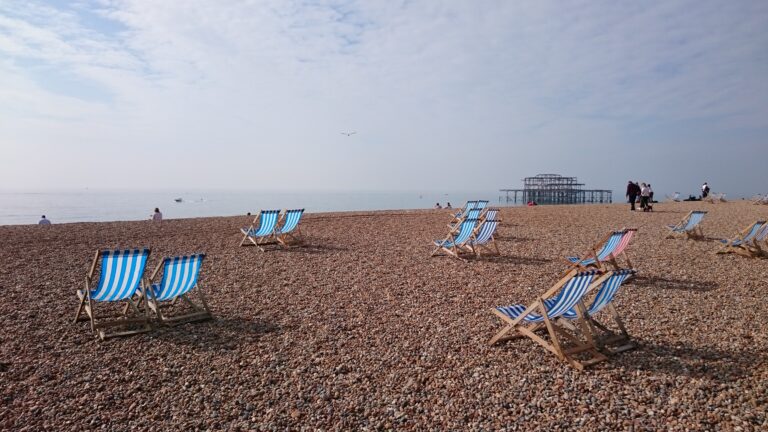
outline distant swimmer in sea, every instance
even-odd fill
[[[440,209],[442,208],[439,202],[436,203],[434,208],[436,209]]]
[[[52,224],[50,220],[45,217],[47,216],[43,215],[42,214],[40,221],[39,219],[38,225],[50,225]]]
[[[155,208],[154,211],[154,212],[151,216],[151,220],[154,222],[162,222],[163,217],[161,212],[160,212],[159,208]]]

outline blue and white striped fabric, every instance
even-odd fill
[[[252,237],[261,237],[273,234],[279,217],[280,210],[262,210],[259,217],[259,224],[258,229],[242,229],[243,232]]]
[[[151,288],[153,296],[156,300],[161,301],[172,299],[185,294],[197,284],[198,277],[205,254],[196,254],[196,255],[165,258],[163,262],[163,276],[159,284],[153,284]]]
[[[765,221],[759,221],[754,223],[747,235],[742,238],[744,239],[736,239],[732,241],[726,239],[720,240],[722,244],[723,243],[728,244],[731,246],[738,246],[744,243],[751,241],[753,237],[757,234],[760,229],[765,223]]]
[[[616,231],[618,232],[613,232],[609,238],[605,243],[602,248],[597,254],[598,260],[602,261],[606,259],[615,249],[620,242],[624,234],[624,231]],[[575,264],[579,264],[583,266],[591,265],[597,263],[594,257],[589,258],[582,261],[579,257],[567,257],[568,260]]]
[[[768,237],[768,224],[764,224],[762,228],[755,236],[753,242],[760,242],[766,240]]]
[[[474,239],[470,240],[470,244],[475,245],[483,245],[489,242],[495,232],[496,229],[499,222],[495,220],[487,220],[484,221]]]
[[[476,208],[468,211],[467,218],[470,219],[478,219],[481,211],[481,210]]]
[[[458,234],[452,239],[454,240],[449,239],[437,241],[434,241],[435,245],[446,248],[450,248],[458,245],[462,245],[468,241],[474,230],[475,226],[477,222],[477,219],[465,219],[461,224]]]
[[[292,210],[286,210],[284,221],[282,227],[276,230],[276,234],[284,234],[289,233],[297,227],[305,209],[294,209]]]
[[[496,220],[496,217],[499,211],[497,208],[489,208],[486,212],[484,216],[485,221],[486,220]]]
[[[463,209],[455,214],[454,217],[456,218],[460,218],[467,214],[468,212],[476,207],[477,203],[477,201],[467,201]]]
[[[557,318],[572,308],[582,299],[593,279],[597,273],[596,271],[587,271],[579,273],[574,276],[565,284],[556,297],[544,302],[544,306],[547,311],[547,316],[551,319]],[[497,310],[510,318],[515,319],[527,309],[527,306],[518,304],[509,306],[497,307]],[[543,322],[545,318],[541,314],[531,311],[522,320],[529,323],[536,323]]]
[[[482,210],[488,205],[489,201],[487,200],[481,200],[479,201],[478,201],[476,206],[475,208],[479,210]]]
[[[690,231],[696,227],[700,223],[704,216],[708,212],[702,211],[693,211],[690,215],[686,222],[684,226],[676,225],[670,225],[670,227],[674,232],[681,233],[685,232]]]
[[[596,295],[591,305],[587,311],[587,315],[593,315],[597,313],[612,301],[618,290],[624,281],[636,273],[636,270],[627,269],[616,271],[607,279],[603,282]],[[563,316],[568,319],[576,319],[578,316],[576,309],[572,308],[564,313]]]
[[[90,294],[91,300],[103,302],[108,301],[121,301],[132,297],[139,286],[143,275],[150,249],[138,249],[134,250],[101,251],[102,266],[98,285]]]

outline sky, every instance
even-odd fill
[[[520,188],[522,178],[544,172],[576,176],[590,188],[611,189],[620,197],[628,179],[652,183],[656,192],[695,193],[706,180],[715,192],[748,196],[768,189],[768,1],[461,1],[188,0],[0,1],[0,190],[43,190],[60,188],[318,190],[454,191]]]

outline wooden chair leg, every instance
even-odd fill
[[[86,286],[85,291],[81,298],[80,299],[80,303],[78,308],[77,309],[76,316],[74,320],[74,324],[78,322],[82,312],[85,305],[86,299],[91,297],[90,296],[88,290],[88,282],[86,279]]]

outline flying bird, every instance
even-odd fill
[[[355,132],[357,131],[353,131],[349,132],[341,132],[341,134],[348,136],[350,136],[357,133]]]

